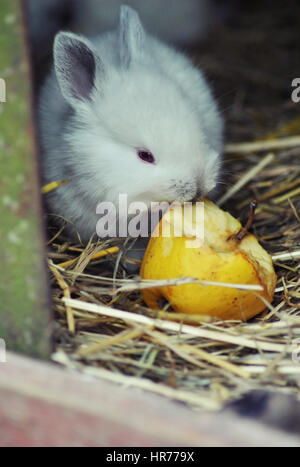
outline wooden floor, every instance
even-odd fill
[[[300,446],[300,440],[294,437],[259,424],[251,420],[226,413],[202,413],[193,411],[179,404],[155,395],[89,377],[54,365],[8,353],[6,363],[0,363],[0,446],[139,446]]]

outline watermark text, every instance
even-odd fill
[[[5,103],[6,101],[6,84],[5,80],[0,78],[0,103]]]
[[[6,361],[6,344],[4,340],[5,339],[0,339],[0,363],[6,363],[7,359]]]
[[[299,103],[300,101],[300,78],[294,78],[291,84],[292,88],[294,88],[291,95],[291,98],[294,103]]]
[[[292,340],[292,359],[294,363],[300,363],[300,338],[299,338]]]
[[[204,202],[201,201],[196,203],[188,202],[181,203],[177,202],[170,203],[166,202],[151,202],[150,207],[145,203],[138,201],[128,203],[127,194],[120,194],[117,204],[107,201],[99,203],[96,209],[96,214],[100,216],[96,226],[97,235],[101,238],[116,238],[114,237],[126,238],[129,236],[133,238],[142,237],[146,238],[150,236],[155,237],[161,236],[166,238],[173,237],[187,237],[186,248],[199,248],[204,243]],[[162,223],[159,222],[163,216]]]

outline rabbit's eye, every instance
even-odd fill
[[[155,163],[155,159],[151,152],[146,150],[138,150],[137,155],[138,153],[138,156],[142,161],[148,163],[153,164]]]

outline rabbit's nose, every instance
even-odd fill
[[[191,201],[193,202],[197,202],[198,201],[205,196],[206,193],[204,189],[203,191],[202,183],[201,185],[200,182],[198,182],[196,188],[196,192],[194,196]]]

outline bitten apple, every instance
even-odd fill
[[[235,319],[245,321],[260,313],[267,306],[260,296],[270,303],[273,298],[276,282],[276,278],[271,257],[261,246],[254,235],[250,234],[243,229],[241,223],[230,214],[222,210],[213,203],[207,199],[203,202],[204,216],[197,220],[195,204],[185,208],[184,218],[192,219],[189,226],[199,227],[198,232],[202,229],[203,235],[199,244],[192,242],[191,234],[186,232],[178,237],[178,207],[169,211],[164,216],[150,240],[142,262],[140,275],[144,279],[158,280],[185,277],[196,278],[200,280],[234,284],[260,285],[263,290],[255,292],[231,287],[201,285],[196,283],[147,289],[143,289],[143,297],[148,306],[158,310],[161,297],[168,300],[173,310],[183,313],[210,315],[223,320]],[[164,227],[171,226],[170,235],[163,237]]]

